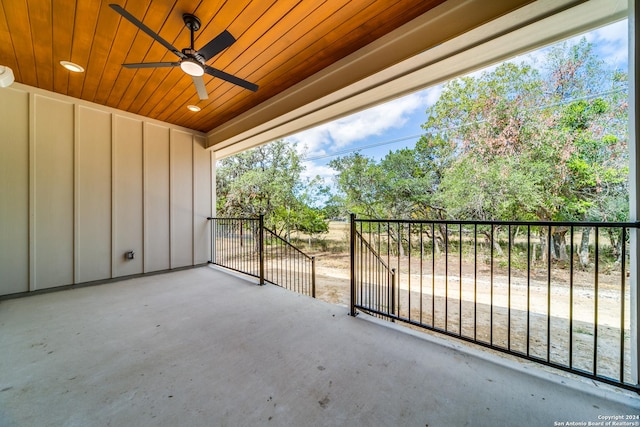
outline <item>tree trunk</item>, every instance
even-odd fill
[[[438,237],[434,237],[433,241],[434,243],[434,249],[436,254],[439,255],[441,254],[442,250],[439,242],[440,238]]]
[[[565,226],[552,231],[552,257],[560,261],[568,261],[568,256],[566,246],[566,242],[565,238],[568,230]]]
[[[497,254],[498,256],[502,256],[505,254],[504,253],[497,239],[493,238],[493,249]],[[485,238],[487,246],[491,247],[491,243],[492,237],[490,232],[486,232],[482,231],[479,233],[485,236]]]
[[[494,249],[498,256],[503,256],[504,254],[504,253],[497,239],[494,239],[493,245]]]
[[[435,233],[431,234],[428,229],[424,231],[428,239],[433,242],[433,253],[437,255],[441,254],[441,248],[439,242],[439,237],[437,237],[437,232],[434,227],[434,232]]]
[[[440,240],[439,241],[441,246],[445,251],[447,250],[448,238],[447,232],[448,232],[447,228],[444,224],[437,225],[439,230],[439,235],[440,236],[436,235],[436,241]],[[437,252],[440,253],[441,251]]]
[[[516,242],[515,241],[519,233],[520,229],[520,227],[519,226],[515,226],[510,230],[512,231],[511,236],[512,242]]]
[[[504,254],[504,253],[500,245],[498,240],[496,239],[494,239],[494,248],[497,253],[498,256],[503,256]]]
[[[626,244],[622,240],[622,234],[620,230],[614,229],[608,229],[608,233],[613,253],[616,259],[615,263],[619,265],[622,260],[622,244]]]
[[[399,223],[399,225],[397,231],[397,239],[398,255],[402,257],[403,256],[405,255],[405,252],[403,244],[402,227]]]
[[[587,268],[589,263],[589,243],[591,228],[589,227],[584,227],[582,230],[582,234],[580,246],[579,251],[579,258],[580,264],[583,269]]]
[[[402,230],[400,225],[398,225],[398,228],[394,230],[394,228],[390,225],[388,232],[393,244],[391,251],[397,250],[398,256],[404,256],[404,248],[402,244],[402,236],[401,232]]]

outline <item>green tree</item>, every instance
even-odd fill
[[[564,220],[606,219],[625,216],[624,198],[628,165],[626,141],[626,75],[610,69],[595,55],[592,45],[583,39],[575,45],[561,44],[550,49],[539,71],[526,64],[503,63],[493,70],[451,81],[446,86],[439,100],[427,110],[427,120],[423,126],[426,134],[416,146],[417,154],[428,160],[424,166],[434,171],[434,199],[451,218],[506,220],[521,219]],[[467,188],[469,182],[474,182],[473,188]]]
[[[432,194],[433,182],[435,178],[430,168],[424,166],[424,160],[417,155],[414,149],[406,148],[390,152],[379,162],[358,153],[336,159],[330,162],[330,166],[338,172],[336,183],[340,193],[337,197],[344,203],[348,211],[368,217],[383,218],[407,218],[424,217],[424,212],[438,210],[432,203]]]
[[[330,219],[344,219],[348,217],[349,213],[346,208],[346,202],[343,196],[333,193],[328,194],[323,207],[322,210],[324,217]]]
[[[381,201],[385,208],[385,215],[392,218],[410,218],[423,217],[423,213],[433,208],[431,190],[433,177],[429,170],[422,167],[420,160],[413,149],[405,148],[389,153],[380,161],[379,165],[382,181],[379,187]]]
[[[358,153],[354,153],[349,155],[332,160],[328,165],[338,172],[336,180],[337,187],[345,203],[345,207],[348,212],[371,218],[382,218],[386,216],[384,206],[380,196],[380,186],[383,182],[382,171],[373,159],[371,159]]]
[[[565,149],[563,185],[559,186],[559,201],[554,218],[559,219],[589,221],[624,221],[628,219],[628,184],[627,113],[627,74],[617,70],[612,70],[594,54],[592,46],[583,39],[574,46],[561,45],[553,48],[549,54],[547,63],[548,71],[546,80],[547,92],[559,107],[548,111],[550,121],[567,143]],[[591,228],[583,228],[579,253],[582,266],[588,266],[588,245]],[[621,239],[612,232],[609,237],[617,257],[621,256]],[[560,250],[555,255],[563,257],[564,235],[559,232],[554,246]]]
[[[293,222],[294,230],[309,235],[309,247],[311,247],[311,239],[329,231],[329,226],[328,222],[325,218],[324,213],[321,208],[315,208],[307,206],[304,206],[294,213]]]
[[[450,81],[445,87],[438,101],[427,110],[427,120],[423,126],[426,140],[441,146],[446,142],[452,146],[445,153],[451,155],[472,154],[488,160],[495,156],[516,155],[527,149],[533,129],[529,120],[542,99],[542,85],[539,73],[529,65],[523,64],[519,65],[507,62],[488,72],[484,72],[478,77],[464,77]]]
[[[547,56],[545,82],[545,90],[552,106],[544,110],[550,128],[565,142],[559,151],[563,152],[562,161],[562,186],[558,188],[560,199],[553,219],[584,220],[605,220],[620,219],[627,216],[628,208],[622,204],[615,204],[620,211],[612,213],[610,199],[621,200],[626,199],[628,170],[627,129],[627,75],[617,70],[612,70],[595,55],[592,45],[584,39],[570,47],[566,43],[552,48]]]
[[[543,188],[544,181],[549,179],[548,172],[554,159],[538,155],[534,151],[541,142],[534,140],[541,127],[536,106],[542,102],[543,88],[539,73],[529,65],[506,63],[477,77],[463,77],[447,84],[439,100],[427,110],[428,119],[423,126],[425,134],[415,148],[419,156],[424,159],[424,166],[434,171],[433,205],[441,206],[449,218],[489,220],[533,219],[548,205]]]
[[[447,206],[447,213],[454,218],[459,218],[485,220],[499,220],[507,218],[517,218],[521,220],[533,220],[536,216],[536,207],[542,203],[542,194],[540,190],[540,181],[535,168],[523,167],[519,159],[512,157],[500,157],[490,162],[483,162],[473,157],[465,156],[456,161],[448,171],[443,180],[437,197],[443,206]]]
[[[310,229],[309,223],[320,224],[322,216],[318,210],[309,208],[327,191],[320,178],[304,179],[302,175],[304,168],[301,157],[291,143],[279,140],[223,159],[218,162],[216,175],[217,211],[218,216],[241,217],[255,217],[264,213],[266,225],[277,233],[288,237],[290,232],[304,226],[298,223],[300,218],[304,218],[306,230]],[[308,218],[313,214],[318,217],[313,222]],[[322,232],[322,228],[315,227],[313,233]],[[302,216],[299,212],[306,212]]]

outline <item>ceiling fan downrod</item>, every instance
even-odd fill
[[[191,50],[195,50],[194,45],[194,32],[199,30],[201,26],[201,21],[195,15],[187,13],[183,13],[183,20],[186,27],[190,30]]]

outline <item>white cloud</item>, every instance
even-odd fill
[[[305,169],[302,174],[302,177],[312,179],[319,176],[324,180],[325,184],[331,184],[333,181],[333,177],[337,175],[337,172],[333,169],[326,165],[318,165],[310,161],[302,162]]]
[[[441,87],[438,86],[409,95],[371,108],[293,135],[287,138],[302,147],[306,147],[306,151],[309,156],[323,155],[345,147],[355,142],[364,140],[372,136],[382,135],[387,131],[394,128],[400,128],[407,123],[411,114],[419,109],[424,110],[428,104],[435,102],[441,93]]]
[[[594,40],[595,41],[602,41],[610,43],[622,44],[626,45],[628,37],[628,20],[621,20],[609,25],[599,28],[595,30],[590,33]]]
[[[597,45],[599,50],[598,51],[601,57],[606,63],[616,67],[620,67],[628,63],[628,20],[623,20],[590,32],[587,40]]]
[[[287,139],[297,144],[297,148],[299,153],[305,152],[308,155],[322,155],[326,154],[324,147],[329,147],[331,140],[331,135],[328,128],[329,123],[313,128],[309,129],[294,135],[287,137]]]
[[[440,97],[442,93],[444,85],[440,83],[439,85],[431,87],[422,91],[425,101],[424,107],[425,109],[430,106],[436,103]]]

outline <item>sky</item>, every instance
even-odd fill
[[[327,165],[331,160],[355,151],[378,160],[384,157],[388,152],[407,147],[413,148],[422,133],[421,125],[426,121],[426,109],[438,100],[443,86],[437,85],[354,114],[284,138],[296,144],[300,153],[304,152],[307,159],[304,163],[306,169],[304,175],[309,178],[319,176],[323,178],[326,184],[331,184],[336,172]],[[582,36],[586,37],[588,42],[593,43],[600,57],[615,68],[626,69],[628,53],[627,46],[627,19],[569,39],[569,43],[579,41]],[[515,63],[526,62],[534,66],[548,47],[512,59]],[[498,64],[476,71],[472,75],[495,68]]]

